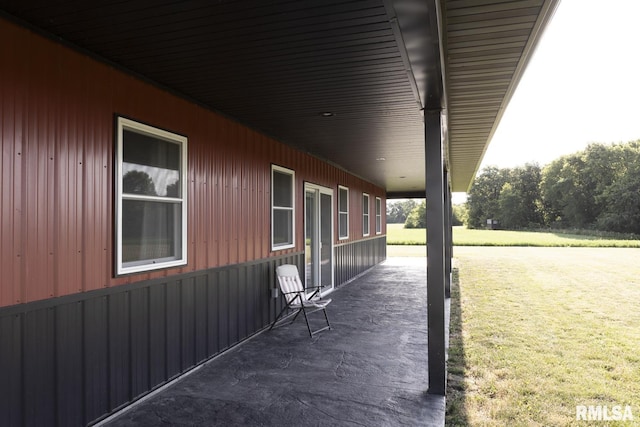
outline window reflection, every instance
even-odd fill
[[[180,197],[179,192],[179,171],[165,169],[130,163],[123,163],[123,189],[124,193],[166,197]]]
[[[142,134],[128,130],[124,130],[125,143],[123,153],[122,171],[123,175],[123,189],[124,193],[166,197],[180,197],[180,145],[148,135]]]

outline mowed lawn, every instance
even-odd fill
[[[604,405],[611,411],[616,405],[631,406],[634,421],[611,423],[595,423],[599,425],[640,425],[640,248],[512,247],[454,247],[455,268],[451,307],[451,334],[448,367],[447,426],[579,426],[590,423],[576,420],[576,405]]]

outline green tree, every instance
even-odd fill
[[[405,222],[404,228],[426,228],[426,202],[424,199],[421,203],[414,207],[408,216]]]
[[[611,201],[611,203],[598,219],[598,228],[603,230],[624,233],[631,233],[640,235],[640,170],[637,170],[632,174],[627,175],[613,185],[607,190],[606,195]]]
[[[621,160],[617,167],[617,176],[610,185],[602,190],[597,198],[602,206],[602,210],[597,220],[596,227],[601,230],[627,233],[640,234],[640,140],[623,145],[618,145],[611,148],[617,150]]]
[[[510,229],[517,229],[531,227],[538,227],[543,225],[543,219],[541,207],[542,203],[540,193],[541,168],[536,164],[527,164],[523,167],[518,167],[513,169],[508,172],[508,182],[506,182],[501,190],[499,197],[499,203],[501,226]]]
[[[500,226],[509,229],[521,228],[525,222],[522,213],[522,209],[520,209],[520,198],[518,192],[510,182],[504,184],[499,196],[500,222]]]
[[[496,219],[500,220],[500,214],[499,197],[504,185],[509,181],[509,170],[492,166],[483,169],[475,179],[468,193],[467,203],[468,215],[468,222],[467,224],[469,228],[481,228],[485,227],[487,219]]]
[[[398,200],[387,203],[387,223],[405,223],[408,216],[417,204],[416,200],[412,199],[404,199],[402,200]]]
[[[468,220],[468,214],[466,204],[462,204],[458,205],[452,205],[452,226],[457,226],[466,225]]]
[[[585,159],[582,153],[569,154],[554,161],[543,170],[543,178],[541,182],[541,193],[544,200],[545,209],[549,212],[545,215],[550,221],[550,225],[554,225],[564,228],[585,228],[594,223],[596,217],[595,202],[595,196],[590,188],[591,184],[583,172],[585,168]]]
[[[625,169],[625,147],[618,145],[590,144],[585,150],[558,158],[543,169],[540,189],[543,202],[545,219],[549,225],[554,225],[563,227],[590,228],[594,227],[609,202],[605,196],[608,188],[618,180]]]
[[[542,208],[545,225],[563,225],[564,217],[563,213],[565,200],[564,199],[564,192],[571,187],[571,182],[563,177],[564,160],[564,156],[551,162],[543,168],[540,186],[540,190],[542,202]]]
[[[476,178],[469,192],[467,204],[468,212],[467,225],[471,228],[484,227],[488,218],[496,219],[502,227],[513,229],[548,225],[559,228],[595,228],[607,231],[638,233],[640,194],[640,140],[622,144],[591,144],[581,151],[555,159],[542,169],[537,165],[531,164],[511,169],[486,168]]]

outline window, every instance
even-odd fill
[[[382,230],[382,226],[381,207],[382,207],[381,203],[381,199],[380,197],[376,197],[375,202],[375,206],[376,212],[375,210],[376,220],[376,234],[381,234]]]
[[[349,189],[346,187],[338,186],[338,203],[339,235],[339,239],[347,239],[349,236],[348,230],[349,220]]]
[[[179,135],[119,117],[117,121],[117,152],[115,181],[116,195],[116,274],[125,274],[187,264],[186,184],[187,156],[187,138]]]
[[[294,194],[295,196],[294,181],[295,175],[294,171],[274,165],[272,165],[272,213],[271,218],[272,230],[272,250],[278,250],[294,247],[294,225],[295,211]]]
[[[363,236],[367,236],[370,234],[369,211],[369,196],[367,193],[363,193]]]

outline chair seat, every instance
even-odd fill
[[[321,300],[304,300],[302,304],[305,307],[314,307],[323,308],[327,306],[332,300],[330,299],[323,299]],[[301,303],[293,303],[289,305],[292,307],[300,307]]]

